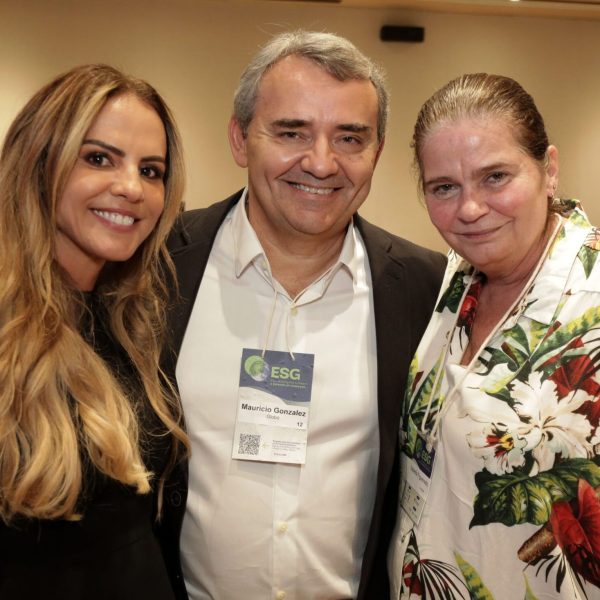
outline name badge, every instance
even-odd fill
[[[429,490],[435,455],[435,448],[429,447],[424,437],[419,433],[416,440],[414,454],[411,458],[403,452],[402,457],[403,488],[401,494],[401,506],[415,526],[419,524]]]
[[[314,354],[294,353],[294,359],[288,352],[266,351],[263,355],[261,350],[244,348],[242,354],[238,398],[238,405],[232,452],[233,459],[299,464],[305,463],[314,363]]]

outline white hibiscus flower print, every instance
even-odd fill
[[[553,468],[557,454],[564,458],[588,457],[592,450],[592,444],[588,441],[592,428],[586,416],[575,412],[590,397],[584,390],[578,390],[559,400],[554,382],[550,380],[541,381],[541,372],[531,373],[527,384],[514,379],[511,395],[515,399],[514,409],[502,400],[489,397],[478,406],[471,404],[465,407],[463,414],[480,423],[485,423],[484,428],[469,433],[467,440],[475,456],[482,458],[486,469],[495,474],[510,473],[516,467],[523,465],[525,461],[525,452],[530,451],[535,462],[530,475]]]

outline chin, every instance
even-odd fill
[[[113,262],[120,263],[125,262],[129,260],[134,256],[136,249],[133,250],[129,249],[127,250],[113,251],[107,252],[101,255],[102,259],[108,263]]]

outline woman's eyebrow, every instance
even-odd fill
[[[125,152],[122,150],[112,145],[97,139],[85,139],[82,143],[82,145],[90,144],[91,145],[96,145],[106,149],[115,154],[121,157],[125,157]],[[142,157],[142,161],[149,162],[160,162],[166,165],[166,160],[163,156],[157,155]]]
[[[112,145],[96,139],[86,139],[82,141],[82,145],[89,144],[96,145],[104,148],[122,157],[125,156],[125,152],[122,150]]]

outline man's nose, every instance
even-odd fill
[[[304,171],[311,174],[315,177],[322,179],[336,174],[339,169],[338,158],[337,154],[331,147],[329,141],[324,137],[318,137],[314,142],[306,151],[304,156],[301,162],[301,166]]]

